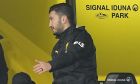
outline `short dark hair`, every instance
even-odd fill
[[[60,4],[56,4],[50,7],[49,12],[50,13],[52,11],[56,11],[54,12],[59,13],[63,15],[66,15],[69,21],[70,25],[75,25],[74,20],[74,12],[72,7],[70,7],[72,6],[66,3],[58,3]]]

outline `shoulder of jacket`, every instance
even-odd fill
[[[90,35],[89,34],[85,28],[85,26],[82,26],[74,29],[74,33],[73,33],[75,37],[76,34],[76,36],[80,35],[84,36],[82,35],[86,36]]]

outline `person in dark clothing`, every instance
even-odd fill
[[[8,78],[8,69],[5,61],[3,49],[1,43],[0,45],[0,84],[7,84]],[[3,39],[3,38],[0,34],[0,40]]]
[[[35,84],[35,82],[31,80],[31,78],[27,73],[21,72],[16,74],[15,74],[12,79],[12,84]]]
[[[91,36],[90,35],[85,29],[84,27],[76,28],[74,22],[73,24],[74,16],[73,11],[71,6],[65,3],[61,3],[52,6],[49,11],[49,15],[50,21],[49,25],[57,39],[58,39],[58,41],[54,47],[52,51],[52,60],[47,62],[41,61],[36,60],[36,61],[38,64],[34,66],[34,70],[35,72],[40,74],[47,71],[52,72],[53,72],[53,75],[54,79],[53,84],[97,84],[98,76],[97,77],[96,53],[96,49]]]

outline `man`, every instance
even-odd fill
[[[53,84],[97,84],[97,80],[96,61],[96,50],[91,37],[87,31],[83,28],[75,28],[74,19],[74,14],[71,6],[65,3],[61,3],[52,6],[49,11],[49,17],[50,21],[49,25],[53,32],[55,36],[59,39],[52,51],[52,60],[48,62],[45,62],[36,60],[36,61],[38,64],[34,66],[34,71],[39,74],[40,74],[47,71],[53,72],[53,75],[54,79]]]
[[[0,84],[7,84],[8,78],[8,72],[7,74],[8,70],[4,57],[4,54],[3,49],[1,43],[0,45]],[[3,38],[0,34],[0,40],[3,39]]]

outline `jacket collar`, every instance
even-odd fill
[[[69,32],[74,29],[76,28],[73,26],[71,26],[69,27],[61,33],[59,34],[57,34],[55,35],[57,39],[60,39],[65,37],[66,35],[67,37],[68,32]]]

